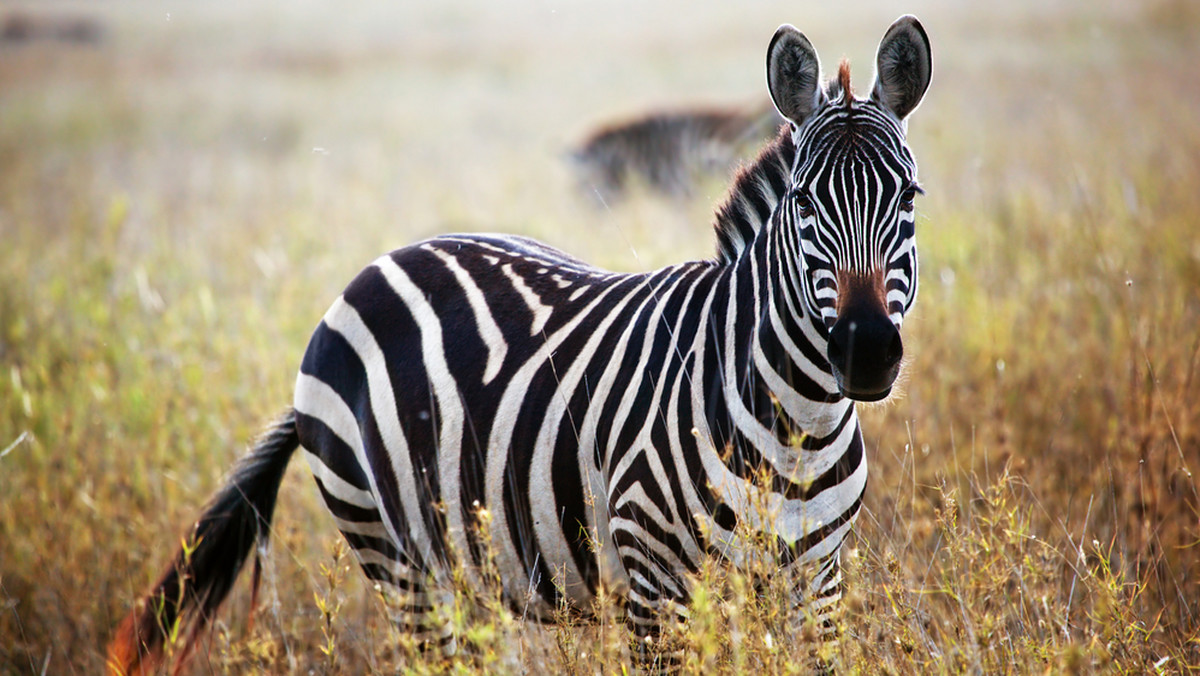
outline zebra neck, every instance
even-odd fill
[[[839,395],[828,361],[825,332],[805,314],[798,288],[802,264],[783,241],[787,228],[780,227],[777,211],[786,194],[796,151],[789,129],[785,126],[754,162],[740,170],[724,204],[717,210],[715,228],[718,238],[717,278],[707,301],[704,353],[693,384],[706,393],[695,400],[705,405],[702,420],[715,447],[735,450],[725,462],[736,475],[768,464],[778,475],[794,480],[806,470],[801,451],[840,454],[845,430],[856,428],[853,403]]]
[[[715,448],[734,451],[724,458],[729,470],[738,476],[751,477],[757,470],[768,466],[774,473],[793,482],[800,482],[810,465],[803,451],[824,449],[850,425],[854,415],[852,403],[838,395],[831,375],[803,357],[807,354],[823,355],[824,345],[799,347],[791,342],[800,339],[776,328],[763,276],[769,273],[763,241],[758,241],[733,264],[719,269],[720,278],[711,293],[700,379],[707,393],[696,402],[705,402],[705,425]],[[798,334],[805,340],[810,331]]]
[[[777,214],[766,229],[760,232],[753,247],[743,255],[745,272],[740,273],[755,288],[754,331],[750,348],[755,378],[769,393],[792,432],[818,436],[830,434],[843,423],[852,402],[842,397],[837,387],[827,355],[827,331],[806,311],[800,285],[803,267],[797,228],[785,227]]]

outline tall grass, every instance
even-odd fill
[[[535,235],[606,267],[638,269],[711,254],[710,211],[724,187],[716,180],[693,204],[637,199],[599,211],[575,192],[557,153],[586,122],[649,104],[761,98],[761,51],[778,22],[798,23],[830,62],[848,44],[859,89],[868,86],[870,49],[895,10],[867,4],[852,16],[763,6],[737,12],[630,3],[611,15],[577,8],[403,8],[363,5],[339,14],[310,5],[210,6],[165,11],[134,4],[29,6],[29,11],[96,12],[109,30],[99,46],[0,45],[0,673],[97,673],[111,628],[157,573],[207,495],[261,424],[285,406],[306,336],[343,284],[378,253],[436,232],[493,229]],[[1020,3],[978,14],[943,4],[915,7],[935,42],[935,80],[928,100],[911,120],[911,138],[929,196],[920,203],[921,300],[905,327],[909,359],[901,398],[863,412],[871,470],[866,508],[845,557],[847,592],[837,656],[848,673],[1189,673],[1200,661],[1200,268],[1200,91],[1193,86],[1200,15],[1185,1],[1112,8]],[[354,568],[299,464],[283,484],[261,607],[248,628],[247,593],[235,593],[192,666],[196,672],[344,673],[622,672],[631,654],[615,601],[599,602],[600,624],[528,625],[486,590],[458,589],[445,608],[470,650],[454,659],[425,658],[387,620],[386,604]],[[796,672],[807,664],[805,638],[788,633],[768,569],[741,573],[715,567],[702,572],[689,624],[673,629],[692,673]]]

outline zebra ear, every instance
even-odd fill
[[[793,26],[785,24],[777,30],[768,48],[767,57],[767,76],[769,93],[779,113],[797,127],[801,126],[807,117],[823,103],[824,93],[819,86],[820,66],[816,51],[806,37]]]
[[[909,14],[896,20],[884,35],[878,48],[876,60],[876,80],[871,93],[871,99],[889,109],[901,122],[918,106],[930,83],[932,68],[932,54],[927,34],[918,20]]]

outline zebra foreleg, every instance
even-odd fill
[[[626,599],[626,623],[632,634],[632,650],[635,667],[645,673],[675,673],[683,664],[682,645],[663,629],[670,623],[681,624],[687,621],[690,592],[685,579],[676,573],[654,551],[652,547],[625,530],[613,529],[613,539],[629,579],[629,588]]]
[[[641,585],[632,584],[626,606],[626,622],[632,634],[631,648],[635,667],[643,673],[652,674],[676,673],[684,663],[683,645],[663,629],[667,623],[683,624],[688,616],[684,598],[660,591],[654,592]]]
[[[839,548],[826,558],[812,563],[798,565],[803,567],[792,575],[793,584],[790,595],[793,605],[792,621],[794,629],[798,634],[807,638],[811,647],[809,656],[816,674],[831,675],[836,671],[836,652],[839,640],[840,628],[836,617],[842,596],[842,580]]]

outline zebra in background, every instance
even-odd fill
[[[698,178],[702,175],[729,171],[742,158],[773,138],[784,121],[769,102],[754,107],[700,108],[649,113],[634,119],[605,125],[592,133],[569,155],[571,166],[575,170],[581,190],[605,203],[620,199],[637,183],[667,196],[682,197],[690,195]]]
[[[170,632],[190,626],[193,640],[221,603],[256,542],[265,546],[278,487],[293,451],[302,447],[325,502],[368,577],[392,592],[402,625],[450,648],[454,641],[429,613],[454,565],[472,571],[494,558],[507,602],[536,618],[550,619],[564,604],[585,613],[601,588],[620,592],[638,646],[641,665],[670,668],[679,653],[655,654],[663,621],[686,616],[689,577],[707,556],[744,564],[765,537],[783,575],[791,576],[796,615],[835,641],[832,612],[842,592],[838,553],[860,509],[868,470],[854,402],[886,398],[901,366],[900,325],[917,292],[914,201],[918,188],[915,162],[905,140],[906,119],[923,97],[931,76],[931,52],[924,29],[907,15],[890,26],[878,48],[876,82],[867,99],[853,96],[847,64],[822,88],[817,54],[807,39],[791,25],[779,28],[767,51],[767,79],[772,100],[790,124],[739,176],[716,218],[718,257],[633,275],[605,272],[528,238],[493,235],[448,235],[415,244],[379,258],[350,283],[319,323],[302,362],[293,407],[237,465],[159,582],[125,620],[109,648],[112,671],[125,674],[155,663]]]

